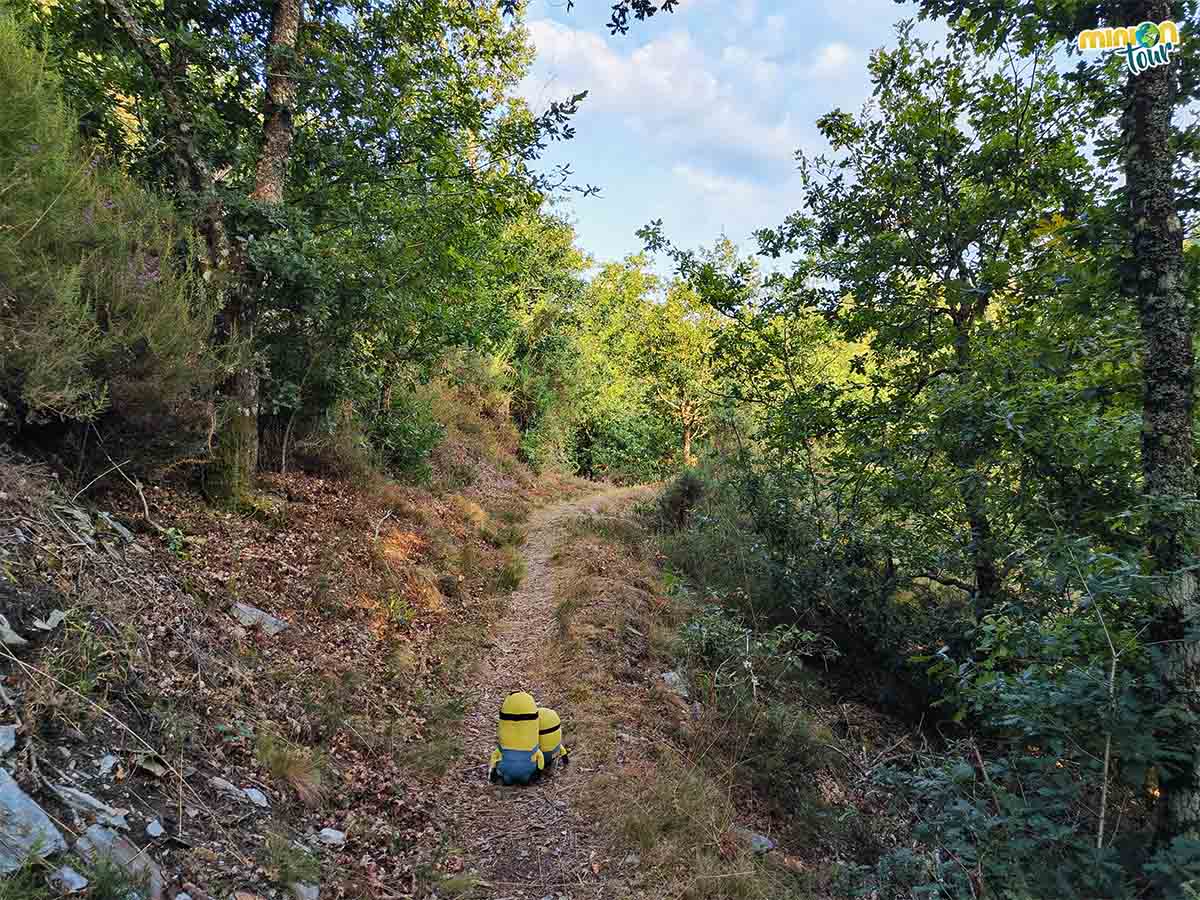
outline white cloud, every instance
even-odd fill
[[[782,85],[782,70],[778,64],[742,46],[734,44],[724,47],[721,58],[722,62],[739,74],[747,78],[760,88],[775,91]]]
[[[687,199],[679,204],[690,211],[688,226],[714,238],[721,232],[740,243],[743,251],[752,251],[755,245],[750,236],[755,229],[779,223],[799,205],[801,193],[799,179],[794,173],[786,178],[763,183],[715,172],[695,165],[680,163],[672,167],[672,175],[681,183]]]
[[[672,174],[681,180],[690,188],[714,198],[744,202],[752,198],[761,199],[763,191],[760,187],[744,179],[723,175],[687,164],[677,164],[672,169]]]
[[[789,116],[777,112],[761,101],[780,88],[779,66],[734,44],[721,61],[709,58],[686,31],[673,31],[624,53],[617,53],[602,37],[549,20],[535,20],[528,26],[539,55],[537,65],[521,90],[536,107],[550,99],[588,89],[583,115],[612,114],[643,136],[679,148],[703,148],[717,152],[732,152],[764,160],[790,160],[801,139],[801,131]]]
[[[845,76],[859,61],[859,54],[847,44],[840,42],[833,42],[821,48],[812,64],[806,70],[807,77],[818,78],[835,78]]]

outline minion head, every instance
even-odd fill
[[[562,733],[560,717],[553,709],[542,707],[539,710],[539,742],[543,754],[549,754],[560,746],[562,738]]]
[[[498,741],[501,749],[526,750],[533,751],[539,749],[539,718],[538,709],[535,699],[528,692],[516,692],[509,695],[504,701],[501,708],[498,727]]]

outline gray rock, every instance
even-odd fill
[[[263,792],[255,788],[245,788],[241,790],[245,798],[260,808],[267,808],[269,805],[268,800]]]
[[[185,892],[178,892],[173,900],[192,900],[191,895]]]
[[[209,783],[213,788],[222,793],[230,794],[244,799],[245,796],[243,791],[235,785],[228,781],[222,778],[214,776],[209,779]]]
[[[21,647],[28,643],[25,638],[18,634],[13,630],[5,616],[0,613],[0,643],[13,647]]]
[[[321,842],[331,846],[340,846],[344,844],[346,840],[346,833],[330,828],[324,828],[318,833],[318,838]]]
[[[641,862],[639,854],[631,853],[624,858],[623,862],[624,866],[635,867],[639,866]]]
[[[136,892],[138,896],[153,900],[162,900],[163,879],[160,869],[147,854],[114,831],[101,825],[92,825],[76,842],[74,850],[86,863],[93,864],[99,859],[106,858],[126,869],[132,876],[145,883],[145,890]]]
[[[89,883],[88,879],[69,866],[62,866],[48,877],[50,884],[58,888],[64,893],[73,893],[83,890],[88,887]]]
[[[778,846],[776,842],[768,836],[756,833],[744,828],[738,827],[731,829],[735,835],[744,842],[748,844],[751,851],[757,854],[765,854],[773,850]]]
[[[155,819],[147,823],[145,830],[147,835],[152,838],[156,839],[161,837],[165,834],[165,830],[159,819]]]
[[[297,900],[319,900],[320,890],[318,885],[300,882],[290,884],[290,888]]]
[[[273,636],[278,634],[288,627],[288,623],[257,608],[243,603],[235,603],[232,608],[232,614],[245,626],[258,626],[268,635]]]
[[[60,609],[55,609],[47,616],[46,620],[34,619],[33,624],[35,628],[44,631],[50,631],[54,629],[66,619],[66,613]]]
[[[96,515],[106,526],[122,538],[126,543],[130,543],[134,540],[134,536],[130,530],[106,512],[101,512]]]
[[[107,775],[111,773],[113,769],[119,761],[118,757],[111,754],[107,754],[98,761],[98,770],[100,775]]]
[[[16,726],[10,725],[0,726],[0,755],[3,755],[14,749],[16,742]]]
[[[685,679],[681,673],[677,671],[669,671],[661,674],[660,678],[669,689],[685,700],[689,698],[688,688]]]
[[[0,874],[10,873],[21,868],[31,854],[42,858],[66,849],[66,843],[47,815],[18,785],[7,771],[0,767]]]
[[[51,790],[69,807],[79,813],[94,816],[97,821],[110,826],[124,830],[129,830],[129,825],[124,815],[125,811],[114,808],[100,800],[82,791],[64,784],[50,785]]]

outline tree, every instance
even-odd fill
[[[582,95],[535,116],[510,93],[531,58],[526,33],[495,9],[460,0],[311,2],[303,8],[298,1],[204,4],[183,0],[145,7],[123,0],[89,0],[80,4],[30,5],[65,76],[68,94],[85,109],[96,142],[145,179],[175,192],[180,205],[193,211],[207,239],[206,278],[225,298],[215,337],[246,348],[226,383],[224,410],[208,487],[219,497],[235,498],[253,477],[259,433],[259,393],[266,390],[274,409],[285,395],[300,402],[291,385],[332,386],[339,378],[270,371],[269,364],[296,358],[273,341],[300,334],[298,370],[309,373],[313,352],[327,365],[346,359],[344,329],[363,326],[379,361],[432,356],[448,343],[480,339],[489,324],[476,305],[446,303],[447,297],[470,299],[480,270],[473,262],[490,229],[539,204],[542,191],[567,184],[569,169],[537,174],[530,167],[549,141],[571,137],[569,118]]]
[[[1128,241],[1123,275],[1125,293],[1138,312],[1143,340],[1142,488],[1149,506],[1144,540],[1161,581],[1161,612],[1152,634],[1160,648],[1160,676],[1189,721],[1200,719],[1200,644],[1188,623],[1200,616],[1197,580],[1190,569],[1196,550],[1194,430],[1194,309],[1184,275],[1184,217],[1195,209],[1195,161],[1200,132],[1196,124],[1176,125],[1173,114],[1199,97],[1194,42],[1185,40],[1172,63],[1120,78],[1106,59],[1081,61],[1078,74],[1112,108],[1122,110],[1115,135],[1101,146],[1103,158],[1120,160],[1126,180],[1119,202]],[[1028,3],[1021,0],[922,0],[923,13],[957,19],[984,46],[995,46],[1008,38],[1023,44],[1027,52],[1054,48],[1061,41],[1073,42],[1082,29],[1177,20],[1184,34],[1193,35],[1198,21],[1196,4],[1151,0],[1099,3]],[[1191,767],[1165,772],[1161,783],[1166,802],[1161,835],[1200,838],[1200,755]]]
[[[718,391],[717,379],[712,364],[712,348],[719,322],[716,313],[685,283],[677,281],[669,286],[665,299],[660,303],[649,304],[644,310],[644,323],[640,330],[639,351],[631,363],[637,373],[649,383],[652,402],[661,409],[664,416],[676,424],[680,433],[683,465],[691,466],[696,464],[695,443],[707,433]]]
[[[971,562],[970,588],[980,617],[1004,596],[1004,533],[995,519],[1012,516],[1013,498],[997,468],[1000,457],[988,385],[982,380],[979,343],[991,333],[998,310],[1020,293],[1021,284],[1053,257],[1053,246],[1038,237],[1045,221],[1058,214],[1072,217],[1086,206],[1092,184],[1090,167],[1081,151],[1085,135],[1062,128],[1078,94],[1045,64],[990,70],[985,60],[953,50],[938,56],[903,24],[896,51],[876,51],[869,64],[875,99],[857,118],[838,109],[817,122],[832,149],[830,156],[798,156],[806,206],[781,228],[759,233],[765,254],[801,251],[805,258],[778,297],[790,317],[803,305],[826,316],[845,342],[869,347],[873,370],[860,358],[851,370],[864,384],[827,390],[824,404],[839,403],[838,412],[807,421],[838,437],[846,467],[853,466],[898,521],[925,520],[933,534],[946,534],[945,504],[956,500],[969,533],[947,538],[968,551]],[[676,254],[677,265],[719,308],[733,310],[746,304],[747,270],[740,266],[724,276],[685,254]],[[767,299],[759,335],[774,342],[770,323],[776,300]],[[877,484],[890,474],[894,486],[883,490]]]

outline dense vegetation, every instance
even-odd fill
[[[28,445],[73,442],[79,470],[112,462],[88,443],[161,444],[133,464],[188,461],[214,503],[252,502],[255,473],[298,463],[353,477],[374,470],[421,481],[446,426],[436,414],[438,390],[472,391],[489,417],[514,423],[530,465],[621,482],[671,480],[654,517],[671,569],[720,604],[707,607],[682,633],[695,673],[732,707],[762,705],[784,716],[804,657],[880,676],[872,702],[922,723],[932,737],[925,750],[869,772],[907,815],[908,831],[845,868],[842,889],[876,896],[1193,897],[1200,886],[1200,787],[1198,774],[1193,342],[1200,256],[1183,238],[1194,227],[1197,49],[1186,37],[1178,62],[1134,77],[1105,57],[1064,73],[1048,60],[1083,27],[1174,17],[1190,36],[1196,4],[925,0],[921,9],[952,24],[945,47],[920,42],[907,24],[869,62],[874,99],[860,114],[834,109],[818,123],[829,153],[797,156],[803,192],[795,215],[760,232],[757,255],[777,261],[772,274],[724,240],[700,252],[673,247],[661,221],[643,231],[648,253],[668,254],[676,277],[656,277],[650,255],[595,262],[553,205],[562,191],[589,192],[568,169],[546,172],[537,162],[549,141],[569,139],[582,94],[537,112],[514,95],[532,55],[519,4],[445,1],[11,3],[0,28],[0,420]],[[776,747],[778,762],[753,787],[784,796],[803,762]],[[616,3],[613,31],[675,4]]]

